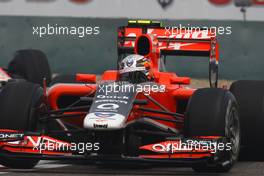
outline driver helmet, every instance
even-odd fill
[[[126,57],[120,62],[119,67],[120,80],[123,81],[127,81],[133,83],[140,83],[145,82],[153,80],[152,79],[150,75],[151,62],[149,58],[145,58],[144,56],[135,54],[133,54]]]

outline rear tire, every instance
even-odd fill
[[[42,88],[39,85],[27,82],[11,82],[5,85],[3,89],[0,93],[0,128],[3,129],[19,130],[24,131],[35,131],[37,127],[37,122],[38,116],[36,108],[40,106],[42,100],[43,92]],[[34,167],[38,163],[39,159],[28,159],[8,158],[1,155],[0,160],[1,164],[7,167],[21,169],[29,169]]]
[[[185,129],[186,137],[207,136],[224,136],[227,140],[224,144],[230,143],[231,149],[229,150],[218,151],[220,155],[217,163],[205,163],[199,164],[194,166],[193,169],[198,172],[228,172],[232,167],[237,160],[239,154],[240,144],[240,132],[239,119],[236,101],[234,97],[229,91],[221,89],[215,88],[203,88],[205,89],[200,89],[195,92],[189,101],[186,112]]]
[[[264,134],[264,127],[263,129],[264,123],[264,81],[257,81],[241,80],[235,82],[231,85],[230,90],[234,95],[236,98],[238,103],[239,111],[241,118],[241,142],[243,146],[252,147],[256,147],[264,144],[264,140],[260,140],[258,136],[262,134]]]
[[[51,79],[51,70],[46,56],[42,51],[29,49],[27,50],[20,50],[16,52],[14,57],[12,61],[9,63],[8,67],[8,71],[13,78],[19,78],[19,79],[23,78],[28,81],[31,82],[41,85],[43,85],[43,79],[46,78],[47,85],[50,83]]]

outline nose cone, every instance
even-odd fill
[[[99,130],[107,130],[120,129],[124,128],[125,124],[125,120],[126,120],[125,116],[116,113],[108,112],[94,112],[86,115],[86,116],[83,123],[84,128],[88,129]]]

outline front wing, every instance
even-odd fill
[[[91,161],[92,163],[103,162],[121,162],[125,161],[128,163],[148,163],[168,166],[168,164],[175,164],[186,165],[204,162],[211,163],[218,163],[218,159],[222,152],[215,149],[216,145],[224,142],[224,138],[215,136],[200,137],[189,139],[174,139],[152,144],[144,145],[139,148],[140,154],[137,156],[126,156],[123,154],[119,155],[101,154],[97,151],[92,151],[89,153],[79,153],[70,149],[72,144],[67,142],[44,135],[35,133],[25,133],[14,130],[0,130],[0,156],[13,158],[30,158],[48,160],[82,160]]]

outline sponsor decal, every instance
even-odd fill
[[[154,152],[167,154],[171,154],[179,152],[195,152],[195,151],[199,152],[201,151],[206,152],[215,153],[218,151],[222,151],[227,150],[227,151],[231,150],[231,143],[226,143],[208,140],[197,140],[187,139],[189,140],[181,141],[183,140],[171,141],[167,141],[154,144],[147,145],[140,147],[140,149],[145,150],[153,151]]]
[[[93,119],[97,121],[95,122],[106,122],[110,120],[113,121],[111,120],[115,120],[117,119],[113,117],[118,114],[106,112],[96,112],[94,113],[90,113],[93,114],[90,118],[89,116],[89,119]]]
[[[130,98],[126,96],[114,96],[108,95],[110,96],[104,95],[98,95],[97,98],[104,99],[124,99],[128,100]],[[100,90],[99,89],[99,91],[100,91]]]
[[[116,120],[114,119],[96,119],[95,121],[99,123],[108,122],[108,120]],[[94,118],[89,118],[92,119]]]
[[[170,43],[169,46],[164,46],[159,48],[162,49],[166,49],[167,48],[171,49],[180,50],[182,47],[187,46],[193,45],[196,43],[185,43],[187,44],[178,43],[174,42],[176,43]]]
[[[58,149],[60,146],[69,145],[68,143],[57,140],[52,138],[39,136],[27,136],[28,142],[35,148],[40,147],[42,145],[53,145],[58,146]]]
[[[114,110],[119,108],[119,105],[118,104],[110,103],[104,103],[106,104],[101,104],[97,106],[98,109],[107,110]]]
[[[184,39],[209,39],[211,37],[216,36],[210,33],[209,34],[209,30],[200,30],[200,27],[194,28],[193,26],[193,30],[189,29],[189,30],[184,29],[185,26],[182,26],[181,23],[179,27],[167,26],[165,28],[165,33],[164,31],[165,36],[158,36],[162,38],[167,38]],[[160,44],[162,42],[159,42],[159,46]]]
[[[130,98],[126,96],[112,96],[102,95],[98,95],[97,98],[99,98],[95,100],[95,103],[109,102],[110,103],[122,103],[127,104],[128,102],[124,100],[128,100]]]
[[[98,129],[104,129],[108,128],[108,124],[94,124],[94,128],[98,128],[96,129],[100,128]]]
[[[130,111],[133,106],[133,100],[135,99],[136,93],[137,92],[124,92],[120,91],[118,92],[114,92],[110,90],[106,93],[104,89],[104,88],[109,87],[110,87],[114,84],[111,82],[104,82],[106,83],[99,84],[95,97],[88,114],[87,119],[101,119],[93,113],[100,113],[105,112],[103,113],[117,114],[114,116],[112,116],[104,119],[110,120],[115,119],[116,123],[120,123],[118,122],[124,120],[120,120],[119,116],[123,117],[127,117],[130,112]],[[87,121],[88,126],[91,127],[93,126],[93,123],[90,123]],[[108,125],[108,128],[112,127],[112,123],[111,125]],[[116,84],[117,86],[120,84]]]
[[[119,100],[105,99],[103,100],[96,100],[95,103],[109,102],[114,103],[121,103],[128,104],[128,102],[127,101]]]
[[[12,139],[23,138],[24,134],[22,133],[0,133],[0,139]]]
[[[117,114],[111,113],[97,112],[94,113],[97,117],[106,118],[116,115]]]
[[[126,62],[126,64],[129,68],[130,67],[132,66],[134,62],[133,58],[128,58]]]
[[[35,150],[40,153],[42,153],[46,151],[52,151],[54,152],[61,151],[65,152],[76,151],[79,153],[83,153],[86,151],[96,151],[100,149],[99,147],[99,143],[92,143],[88,142],[84,143],[80,142],[81,143],[73,143],[75,142],[69,143],[62,141],[46,136],[26,136],[27,143],[26,141],[25,143],[27,147],[32,147],[34,151]]]

